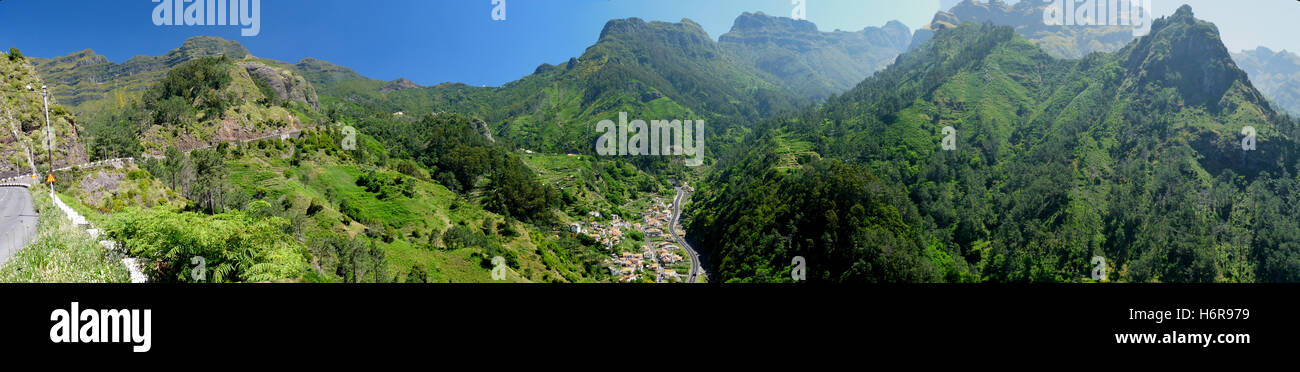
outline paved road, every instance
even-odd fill
[[[690,274],[687,283],[696,283],[698,276],[701,271],[701,263],[698,253],[681,237],[677,233],[677,225],[679,221],[681,213],[681,203],[687,195],[681,187],[677,187],[675,196],[672,207],[673,215],[669,228],[671,234],[681,247],[686,250],[690,258],[692,264]]]
[[[0,267],[35,237],[37,227],[37,215],[33,207],[30,191],[24,187],[0,187]]]

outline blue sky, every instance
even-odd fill
[[[369,77],[385,80],[406,77],[426,86],[449,81],[480,85],[500,85],[529,74],[541,63],[558,63],[580,54],[596,40],[606,20],[636,16],[648,20],[677,21],[686,17],[702,25],[713,38],[727,31],[738,14],[753,10],[781,16],[791,15],[791,0],[506,0],[506,21],[493,21],[491,0],[262,0],[260,35],[242,38],[239,26],[154,26],[151,15],[156,4],[151,0],[0,0],[0,47],[16,46],[32,57],[55,57],[90,48],[118,63],[137,55],[163,55],[193,35],[214,35],[243,43],[256,56],[292,62],[311,56],[353,68]],[[1295,32],[1277,29],[1292,27],[1300,11],[1300,4],[1292,1],[1154,0],[1158,14],[1169,14],[1183,3],[1191,3],[1200,17],[1217,22],[1231,51],[1263,45],[1278,49],[1300,50],[1300,41]],[[897,19],[913,29],[928,22],[936,11],[956,0],[806,0],[807,17],[823,30],[857,30]]]

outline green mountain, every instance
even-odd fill
[[[46,116],[40,92],[43,85],[47,84],[32,66],[31,60],[25,57],[16,49],[11,49],[9,54],[0,55],[0,123],[0,178],[7,178],[15,175],[33,173],[34,169],[49,170],[51,154],[56,168],[85,161],[86,152],[81,140],[76,118],[67,107],[61,105],[57,97],[49,97],[49,116],[50,132],[54,137],[52,153],[47,145]]]
[[[535,74],[503,86],[503,100],[492,118],[506,120],[498,132],[502,136],[545,151],[590,152],[596,136],[594,128],[598,120],[617,119],[619,112],[627,112],[631,118],[680,118],[684,120],[706,120],[706,133],[725,133],[728,129],[785,110],[793,109],[800,100],[732,60],[696,23],[684,19],[680,23],[648,22],[632,18],[611,21],[606,24],[597,42],[580,57],[553,68],[543,65]],[[561,146],[549,145],[558,139]]]
[[[431,93],[446,98],[457,84],[423,88],[409,81],[381,82],[363,78],[350,69],[311,59],[292,64],[244,55],[240,59],[204,46],[210,38],[190,39],[173,60],[184,62],[155,65],[157,77],[140,89],[118,84],[108,92],[132,97],[119,107],[105,107],[85,129],[94,158],[148,155],[138,166],[73,169],[56,175],[67,184],[64,198],[86,213],[133,256],[164,263],[147,271],[153,281],[193,281],[181,268],[193,254],[207,258],[217,274],[211,281],[432,282],[492,282],[495,266],[504,265],[506,282],[550,281],[573,282],[609,280],[599,243],[592,239],[561,234],[555,228],[590,210],[609,210],[638,192],[663,190],[659,183],[623,187],[622,182],[649,178],[634,168],[614,174],[588,160],[532,157],[526,162],[512,147],[496,142],[482,118],[430,111],[417,115],[394,115],[382,105],[420,101],[416,108],[443,109],[438,101],[423,101]],[[538,175],[553,163],[581,167],[576,172],[542,182]],[[90,76],[100,66],[86,65],[56,72],[59,77]],[[356,127],[355,140],[341,127],[317,125],[327,121]],[[281,140],[278,134],[302,131],[296,138]],[[551,182],[573,185],[562,194]]]
[[[926,39],[936,30],[953,27],[964,22],[982,23],[986,22],[1014,27],[1023,37],[1039,46],[1050,55],[1059,58],[1080,58],[1091,52],[1114,52],[1133,40],[1132,29],[1123,27],[1085,26],[1044,26],[1042,19],[1043,10],[1047,3],[1031,1],[1023,1],[1010,5],[998,0],[986,2],[964,0],[945,12],[939,12],[932,23],[916,33],[917,43]],[[1273,102],[1275,108],[1295,113],[1300,111],[1300,57],[1284,51],[1275,53],[1267,48],[1261,47],[1255,50],[1231,54],[1242,70],[1246,71],[1259,91]]]
[[[1080,58],[1092,52],[1112,52],[1119,49],[1134,39],[1131,27],[1109,26],[1054,26],[1043,24],[1043,10],[1051,3],[1039,1],[1020,1],[1012,6],[1001,0],[990,0],[986,2],[971,0],[964,0],[947,11],[937,13],[932,23],[917,30],[912,45],[918,45],[939,30],[951,28],[966,22],[980,24],[988,22],[998,25],[1011,26],[1027,40],[1037,45],[1050,55],[1057,58]]]
[[[1292,114],[1300,114],[1300,56],[1284,50],[1276,52],[1264,47],[1232,54],[1234,59],[1241,69],[1247,72],[1253,82],[1265,96],[1269,98],[1277,107]]]
[[[352,140],[340,127],[311,125],[323,121],[311,83],[279,62],[221,57],[199,57],[175,66],[123,110],[110,113],[103,126],[94,126],[93,150],[102,157],[145,153],[163,158],[142,159],[134,166],[68,170],[56,175],[68,185],[61,192],[134,257],[162,263],[146,269],[151,280],[163,282],[195,281],[183,268],[191,257],[203,256],[214,269],[208,281],[418,282],[490,282],[496,265],[502,265],[507,282],[549,281],[570,282],[605,280],[596,243],[558,234],[550,228],[568,218],[556,213],[561,193],[537,180],[536,174],[512,150],[493,143],[475,126],[476,120],[453,114],[424,116],[413,124],[376,111],[339,119],[360,129]],[[276,134],[300,130],[300,135],[283,141]]]
[[[163,77],[140,93],[138,98],[119,110],[110,110],[86,126],[92,155],[98,159],[141,154],[161,155],[166,148],[174,147],[184,151],[209,147],[226,142],[253,140],[300,130],[321,122],[323,118],[317,112],[319,104],[314,88],[306,79],[287,69],[248,58],[237,60],[224,56],[202,57],[185,62],[163,72]]]
[[[1101,256],[1108,280],[1195,282],[1300,281],[1300,225],[1284,217],[1299,212],[1295,178],[1297,122],[1275,113],[1232,61],[1214,25],[1196,19],[1186,5],[1173,15],[1154,21],[1151,33],[1112,53],[1095,53],[1079,60],[1057,59],[1010,27],[966,24],[943,30],[849,92],[815,109],[766,122],[722,160],[695,197],[697,205],[687,231],[709,255],[717,281],[789,281],[795,256],[805,257],[808,280],[836,282],[918,281],[1089,282]],[[1251,150],[1242,150],[1248,125],[1258,136]]]
[[[86,50],[61,57],[46,59],[33,58],[33,63],[41,76],[49,82],[55,97],[66,103],[77,116],[88,122],[99,118],[100,114],[113,110],[120,110],[136,99],[149,85],[162,79],[168,70],[182,63],[201,57],[226,56],[237,60],[249,56],[249,51],[239,43],[209,36],[198,36],[187,40],[182,46],[162,56],[136,56],[120,64],[114,63],[90,50]]]
[[[532,74],[500,87],[478,87],[449,83],[428,87],[347,76],[348,72],[321,62],[299,63],[299,71],[314,81],[328,108],[356,106],[369,110],[401,112],[410,118],[436,112],[453,112],[479,117],[486,121],[494,135],[528,149],[551,153],[593,153],[596,122],[607,119],[617,120],[618,112],[627,112],[631,118],[673,118],[706,120],[710,133],[723,133],[741,123],[751,122],[809,101],[799,98],[733,58],[697,24],[687,19],[679,23],[651,22],[632,18],[608,21],[596,43],[583,54],[559,65],[543,64]],[[339,71],[329,76],[313,71]]]
[[[911,31],[901,23],[893,20],[882,27],[870,27],[854,32],[820,32],[812,22],[780,17],[772,17],[760,12],[743,14],[737,18],[730,32],[720,36],[718,44],[726,53],[747,66],[762,72],[764,78],[801,97],[820,102],[831,95],[846,91],[868,76],[892,63],[896,56],[907,49],[911,41]]]

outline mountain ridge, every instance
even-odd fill
[[[1295,254],[1297,224],[1277,220],[1297,198],[1290,191],[1298,122],[1274,113],[1228,56],[1215,28],[1185,9],[1155,22],[1151,33],[1112,53],[1092,53],[1080,59],[1058,59],[1008,26],[965,24],[943,29],[852,90],[803,112],[765,122],[723,159],[699,190],[688,231],[709,253],[717,281],[788,281],[792,256],[806,258],[809,282],[1087,282],[1096,256],[1104,257],[1115,281],[1206,282],[1300,281],[1300,270],[1286,264]],[[1259,132],[1257,147],[1243,150],[1245,126]],[[1258,212],[1247,209],[1262,202],[1275,206]],[[1188,82],[1209,81],[1208,89]]]
[[[746,12],[736,18],[731,31],[719,36],[718,44],[724,51],[750,68],[759,71],[769,80],[811,102],[818,102],[832,95],[846,91],[868,76],[890,64],[896,56],[907,48],[911,41],[911,31],[899,21],[891,21],[882,27],[868,27],[856,32],[839,31],[821,32],[814,23],[804,20],[769,16],[761,12],[752,13]]]

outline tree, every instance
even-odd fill
[[[208,149],[202,149],[191,152],[191,159],[195,175],[195,186],[191,194],[198,199],[206,209],[215,213],[220,212],[222,198],[225,192],[225,180],[228,173],[228,169],[223,159],[217,151]]]
[[[174,146],[170,146],[165,150],[164,157],[164,169],[169,181],[170,186],[172,190],[177,190],[177,183],[183,174],[185,161],[185,155]]]

